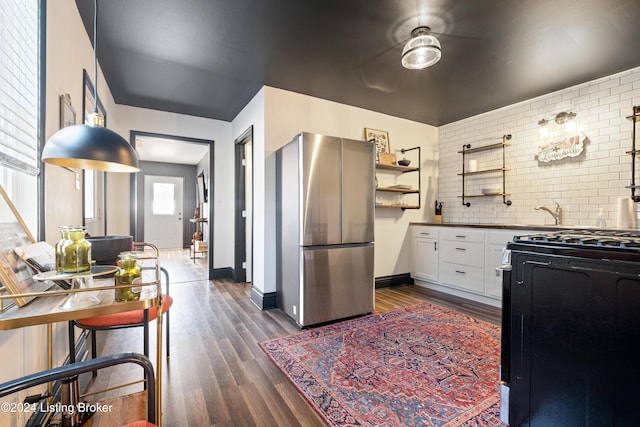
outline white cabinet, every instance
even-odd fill
[[[502,298],[502,271],[495,271],[502,263],[502,252],[508,242],[512,240],[514,235],[532,234],[536,231],[488,228],[412,225],[412,276],[420,285],[497,306]]]
[[[443,230],[439,233],[441,250],[440,257],[440,283],[454,287],[461,288],[467,291],[483,294],[485,289],[484,282],[484,231],[458,228]]]
[[[413,232],[412,243],[412,277],[427,281],[438,282],[438,232],[428,227],[412,227]]]

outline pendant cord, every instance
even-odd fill
[[[98,89],[97,68],[97,27],[98,5],[98,0],[94,0],[94,16],[93,37],[94,47],[93,45],[94,51],[94,105],[93,112],[94,114],[98,113],[98,94],[97,87]]]

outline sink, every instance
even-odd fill
[[[111,235],[109,236],[98,236],[85,239],[90,242],[92,246],[91,248],[92,258],[96,264],[103,265],[116,265],[118,254],[122,252],[131,251],[133,240],[132,236]]]

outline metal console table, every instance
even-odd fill
[[[162,422],[162,394],[161,389],[162,367],[162,306],[160,272],[158,261],[158,249],[153,245],[146,243],[133,243],[137,247],[151,250],[152,256],[139,256],[138,260],[142,262],[149,259],[154,264],[154,268],[146,270],[150,273],[146,278],[143,273],[142,291],[139,301],[115,302],[114,289],[118,287],[113,284],[113,279],[102,279],[96,280],[92,287],[64,290],[55,287],[48,291],[42,292],[5,295],[0,295],[0,301],[13,299],[17,297],[39,297],[22,307],[14,306],[9,308],[0,314],[0,330],[8,330],[37,325],[47,325],[47,360],[49,369],[53,367],[53,356],[52,327],[53,323],[73,320],[96,316],[151,308],[156,307],[158,314],[156,319],[157,325],[156,352],[156,416],[158,427]],[[70,300],[77,299],[79,294],[90,292],[95,299],[93,305],[87,306],[83,304],[69,304]],[[77,420],[72,417],[68,425],[72,426],[77,425]],[[49,386],[49,396],[51,396],[51,386]]]

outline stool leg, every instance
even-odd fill
[[[93,359],[97,358],[97,346],[96,339],[97,335],[95,330],[91,330],[91,345],[92,359]],[[95,370],[91,372],[93,377],[97,377],[97,370]]]
[[[170,332],[169,334],[170,324],[169,311],[166,311],[166,326],[165,324],[166,332],[166,358],[170,358]]]
[[[168,359],[170,356],[170,326],[169,309],[166,312],[166,358]],[[168,296],[170,293],[170,283],[169,274],[167,270],[163,267],[159,268],[165,277],[166,293]]]
[[[143,318],[143,337],[144,355],[148,357],[149,355],[149,320],[148,309],[145,308]],[[146,379],[147,381],[146,371],[143,378],[145,379],[144,386],[144,390],[148,389],[147,388],[147,384]]]
[[[69,359],[70,363],[75,363],[76,359],[75,342],[75,338],[74,325],[73,321],[68,321],[68,336],[69,344],[68,342],[69,350]]]

